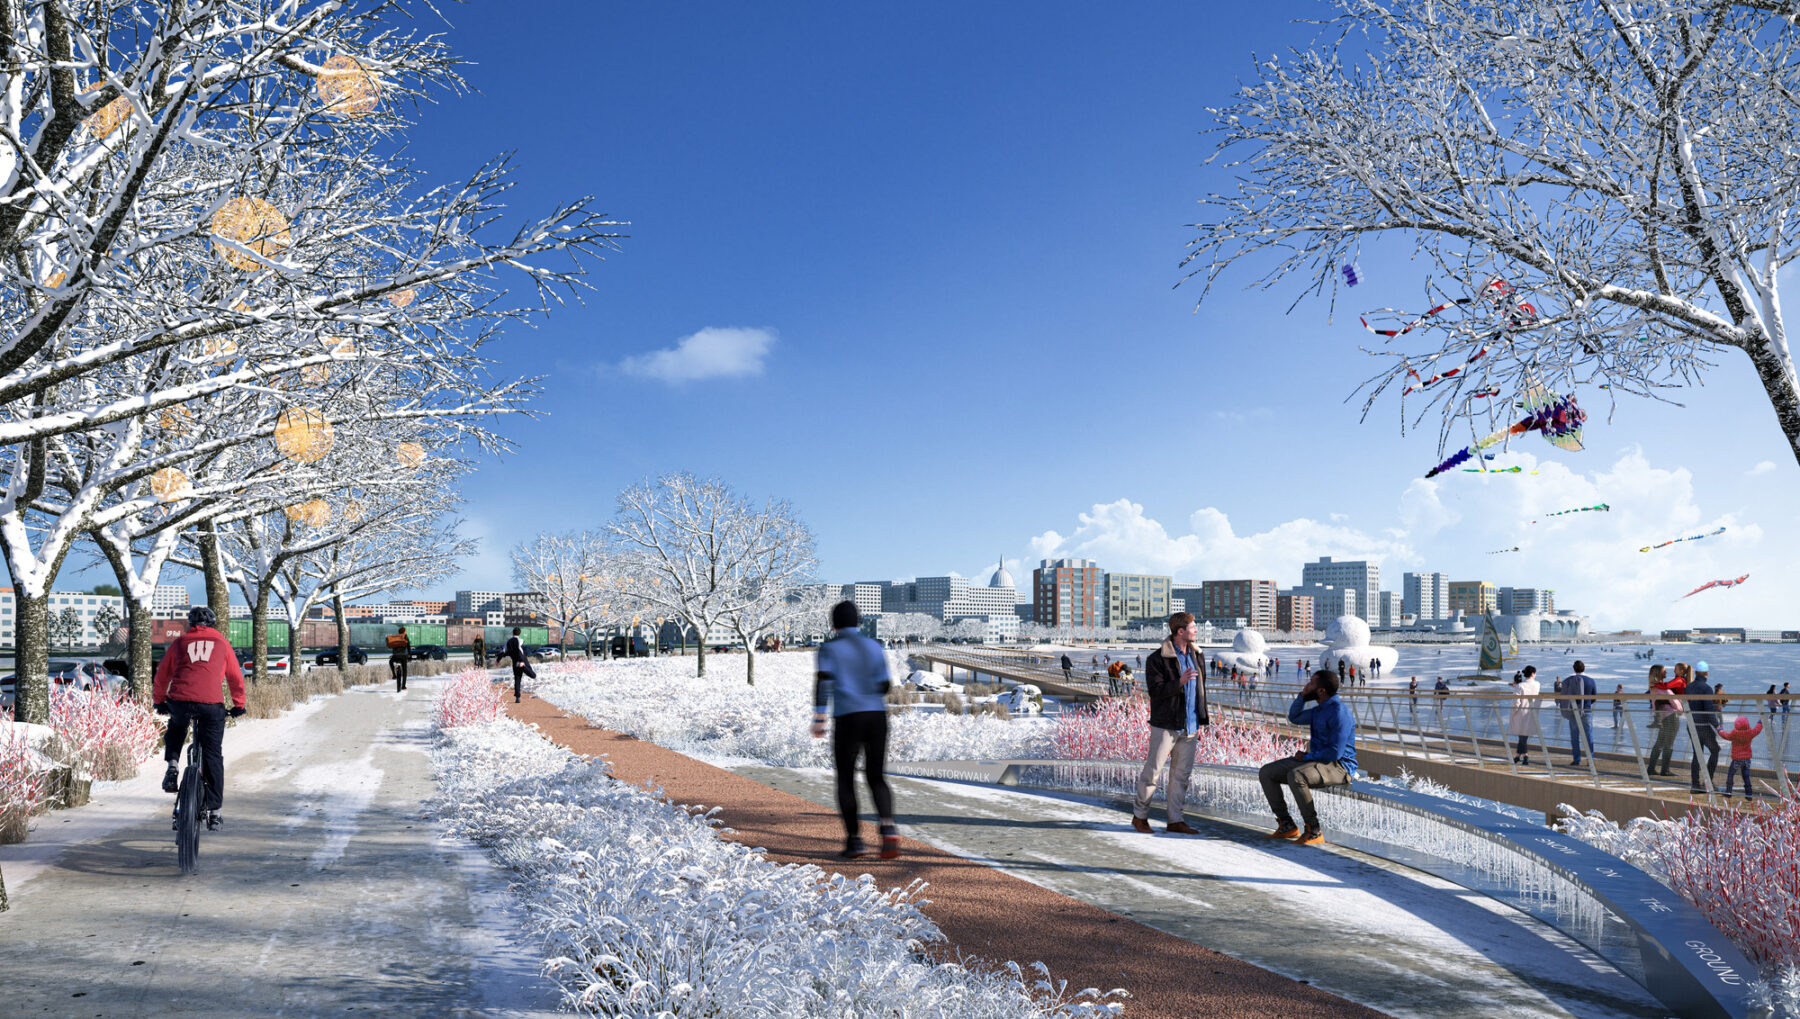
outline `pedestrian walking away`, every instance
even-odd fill
[[[1781,687],[1781,709],[1783,713],[1790,713],[1792,709],[1792,696],[1789,692],[1789,683],[1784,682]]]
[[[1618,732],[1621,726],[1624,700],[1616,695],[1623,693],[1623,684],[1617,684],[1615,690],[1615,697],[1612,702],[1613,727],[1614,731],[1614,741],[1616,744],[1618,737]]]
[[[1591,752],[1593,742],[1591,714],[1597,689],[1594,679],[1586,675],[1584,661],[1577,659],[1572,665],[1574,673],[1563,681],[1563,692],[1569,708],[1565,716],[1569,730],[1573,758],[1570,766],[1581,766],[1584,755]]]
[[[227,717],[242,717],[246,712],[246,691],[242,671],[230,642],[216,628],[216,615],[209,606],[195,606],[188,611],[186,632],[168,647],[154,675],[152,702],[157,713],[170,717],[164,739],[167,767],[161,788],[168,793],[177,793],[179,779],[177,762],[191,722],[202,759],[204,786],[201,808],[209,830],[220,828],[224,783],[222,744]],[[229,684],[233,706],[228,713],[224,703],[224,684]]]
[[[1417,709],[1418,677],[1415,676],[1410,679],[1408,687],[1410,706],[1410,710],[1412,714],[1416,715]]]
[[[1159,774],[1167,763],[1166,803],[1167,831],[1178,834],[1200,834],[1184,821],[1184,802],[1195,759],[1199,726],[1210,724],[1205,682],[1205,659],[1195,643],[1199,629],[1191,612],[1174,612],[1168,619],[1170,636],[1149,658],[1146,680],[1149,708],[1150,741],[1134,799],[1133,828],[1140,833],[1150,833],[1149,810]]]
[[[1294,725],[1307,725],[1310,730],[1309,746],[1289,757],[1269,762],[1259,769],[1259,780],[1277,824],[1268,837],[1294,840],[1302,844],[1318,844],[1324,840],[1311,789],[1349,784],[1357,768],[1354,744],[1355,719],[1347,705],[1337,697],[1339,687],[1336,674],[1329,670],[1316,671],[1288,708],[1288,721]],[[1290,789],[1305,826],[1303,830],[1294,824],[1282,787]]]
[[[1709,681],[1708,663],[1701,661],[1695,665],[1693,681],[1686,688],[1687,693],[1698,698],[1688,703],[1694,738],[1699,742],[1693,747],[1690,762],[1690,791],[1695,792],[1707,792],[1708,786],[1716,784],[1716,768],[1721,750],[1717,730],[1722,722],[1717,701],[1711,697],[1700,697],[1716,693]],[[1700,776],[1700,755],[1703,749],[1708,752],[1707,771],[1707,785],[1703,785]]]
[[[1529,765],[1529,740],[1535,729],[1534,723],[1537,710],[1536,696],[1541,688],[1539,681],[1535,680],[1536,666],[1528,666],[1516,675],[1512,684],[1516,696],[1509,716],[1508,733],[1516,738],[1517,742],[1513,759],[1516,764]]]
[[[1061,656],[1061,664],[1065,677],[1066,681],[1072,682],[1072,661],[1066,653]]]
[[[404,692],[406,688],[411,645],[404,625],[399,625],[396,633],[386,637],[386,645],[390,651],[390,672],[396,687],[396,692]]]
[[[1750,782],[1750,766],[1753,754],[1751,743],[1764,727],[1760,721],[1752,727],[1747,717],[1738,716],[1732,729],[1724,734],[1732,745],[1724,794],[1727,798],[1731,795],[1734,777],[1741,774],[1743,779],[1745,799],[1750,799],[1755,795]]]
[[[866,856],[855,790],[856,765],[860,756],[878,817],[882,860],[899,856],[899,841],[891,791],[884,773],[888,726],[885,698],[890,688],[888,662],[881,645],[860,633],[860,614],[853,600],[836,603],[829,616],[833,633],[816,651],[815,705],[811,731],[814,738],[825,738],[829,716],[838,805],[847,835],[841,858],[852,859]]]

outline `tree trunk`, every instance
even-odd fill
[[[268,648],[267,611],[269,596],[268,585],[259,585],[257,599],[252,611],[252,648],[253,682],[262,683],[267,677],[267,656]]]
[[[747,656],[746,668],[747,684],[754,687],[755,652],[751,640],[745,637],[746,658]]]
[[[19,721],[47,725],[50,721],[48,662],[49,658],[49,606],[48,595],[33,597],[25,594],[21,586],[14,586],[16,611],[14,672],[16,676],[14,718]]]
[[[153,693],[153,657],[152,626],[153,614],[149,605],[134,598],[130,565],[116,546],[101,539],[99,531],[89,532],[92,543],[100,548],[112,567],[126,603],[128,634],[127,656],[129,681],[135,698],[142,703],[149,704]]]
[[[705,674],[706,656],[706,647],[705,634],[703,631],[698,642],[697,653],[697,670],[696,675],[702,678]]]
[[[222,558],[219,553],[216,524],[209,518],[203,526],[199,543],[204,569],[207,603],[213,610],[223,630],[230,617],[229,587],[226,581]]]
[[[1792,361],[1771,341],[1763,339],[1746,350],[1751,360],[1777,418],[1777,422],[1788,441],[1796,462],[1800,464],[1800,380],[1796,376]]]
[[[349,642],[348,625],[344,613],[344,605],[342,597],[334,588],[332,603],[337,636],[338,658],[338,668],[340,672],[347,671],[349,664]]]
[[[300,642],[301,631],[304,625],[304,613],[301,624],[296,625],[290,621],[287,649],[289,666],[289,676],[296,676],[303,671],[300,656]]]

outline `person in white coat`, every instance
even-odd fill
[[[1538,705],[1535,697],[1540,691],[1541,685],[1535,678],[1536,666],[1527,666],[1515,679],[1512,684],[1516,695],[1509,719],[1508,732],[1517,738],[1514,761],[1519,764],[1528,764],[1528,741],[1536,732],[1535,718]]]

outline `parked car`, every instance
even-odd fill
[[[624,658],[628,654],[632,657],[647,656],[650,651],[644,638],[635,636],[628,639],[623,635],[611,637],[610,652],[610,658]]]
[[[71,688],[83,690],[103,690],[122,691],[128,689],[126,678],[109,673],[102,664],[69,660],[52,660],[47,664],[53,691],[57,688]],[[16,697],[16,674],[0,677],[0,709],[12,710]]]
[[[280,673],[284,674],[290,672],[290,661],[285,651],[278,651],[274,648],[269,648],[266,657],[267,670],[272,674]],[[253,655],[250,649],[233,647],[241,669],[248,674],[253,667]]]
[[[330,665],[337,665],[339,661],[339,653],[335,647],[318,653],[315,658],[315,665],[321,666]],[[362,665],[368,662],[368,653],[360,647],[351,646],[348,653],[349,663],[353,665]]]
[[[442,661],[447,658],[447,650],[441,645],[414,645],[410,647],[409,660],[429,660]]]
[[[562,657],[561,649],[556,645],[546,644],[527,648],[526,653],[528,657],[536,657],[542,659],[558,658]]]

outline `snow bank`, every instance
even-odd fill
[[[1071,995],[1035,965],[1033,978],[1011,962],[999,971],[929,962],[919,950],[944,936],[918,908],[921,885],[883,893],[867,874],[853,881],[812,866],[777,865],[744,846],[719,838],[711,814],[697,815],[608,775],[604,761],[583,761],[510,718],[442,730],[433,760],[441,783],[436,808],[452,830],[487,848],[512,875],[532,932],[548,950],[546,970],[562,989],[566,1009],[623,1018],[776,1015],[800,1017],[1066,1017],[1116,1015],[1123,1006],[1091,989]]]
[[[714,761],[749,761],[787,767],[831,767],[828,741],[813,739],[807,731],[812,709],[814,655],[810,653],[759,654],[755,686],[746,684],[744,656],[711,656],[706,677],[694,677],[694,659],[678,657],[543,666],[534,693],[593,722],[683,753]],[[910,711],[891,717],[888,759],[900,761],[1042,758],[1050,756],[1050,722],[1040,718],[1001,719],[991,715],[967,716]],[[892,676],[907,675],[902,664],[890,662]]]

